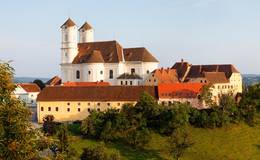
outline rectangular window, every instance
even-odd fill
[[[131,68],[131,74],[135,74],[135,69],[133,68]]]
[[[80,79],[80,71],[78,69],[76,72],[76,79]]]
[[[113,79],[113,70],[109,70],[109,79]]]
[[[67,112],[70,112],[70,108],[67,108]]]
[[[125,81],[125,85],[128,85],[128,83],[129,82]]]
[[[79,107],[78,110],[79,113],[81,111]]]
[[[123,81],[121,81],[121,85],[123,85]]]
[[[48,107],[48,111],[51,111],[51,107]]]
[[[44,111],[44,107],[41,107],[41,111]]]
[[[132,81],[130,81],[130,85],[133,85]]]
[[[55,110],[58,111],[59,110],[57,106]]]

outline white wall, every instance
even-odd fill
[[[61,30],[62,34],[61,35],[61,63],[71,63],[77,54],[78,52],[78,46],[77,48],[78,41],[77,37],[78,31],[77,33],[77,28],[76,26],[68,27],[63,26],[63,28]]]
[[[87,30],[81,29],[79,32],[79,43],[94,42],[94,30],[92,29]]]

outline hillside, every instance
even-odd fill
[[[190,127],[189,130],[192,137],[194,144],[185,154],[182,160],[200,160],[204,159],[213,160],[234,160],[243,160],[248,159],[253,160],[260,159],[260,129],[259,125],[254,127],[250,127],[244,124],[233,125],[226,127],[214,129],[206,129],[196,128]],[[114,144],[116,143],[106,144],[108,152],[115,149],[119,150],[124,159],[135,160],[158,159],[171,159],[167,152],[167,138],[161,136],[157,134],[153,134],[150,143],[146,146],[144,150],[136,150],[121,144]],[[92,140],[83,140],[79,137],[73,137],[73,146],[78,149],[81,153],[84,146],[91,146],[96,145],[100,143]]]

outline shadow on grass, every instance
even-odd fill
[[[256,148],[260,150],[260,144],[255,144]]]
[[[146,159],[155,160],[161,160],[164,158],[160,157],[160,156],[159,152],[155,150],[138,149],[140,148],[135,149],[129,146],[119,143],[110,143],[105,145],[110,148],[114,148],[118,150],[123,157],[127,157],[127,159],[132,160],[148,160]]]

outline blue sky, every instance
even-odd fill
[[[260,73],[260,0],[150,0],[97,0],[93,1],[83,0],[10,0],[0,2],[0,17],[1,21],[0,34],[0,60],[13,60],[12,64],[16,70],[16,76],[24,76],[51,77],[59,73],[60,53],[60,32],[59,28],[69,16],[80,26],[87,20],[95,29],[95,40],[111,40],[115,39],[125,47],[137,47],[144,46],[153,53],[160,62],[160,66],[169,67],[182,58],[194,64],[230,63],[235,64],[242,73]]]

